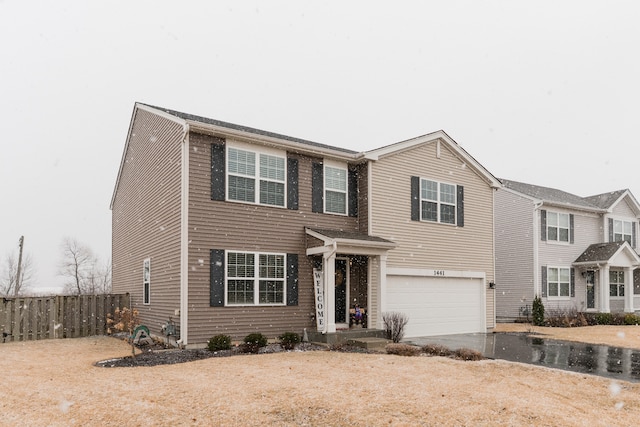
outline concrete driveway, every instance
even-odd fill
[[[405,342],[421,346],[428,344],[441,344],[452,350],[467,348],[479,351],[487,358],[545,366],[552,368],[584,373],[633,382],[640,382],[640,351],[623,348],[566,341],[537,338],[533,338],[521,333],[474,333],[465,334],[424,337],[406,339]]]

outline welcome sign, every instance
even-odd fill
[[[326,312],[324,298],[324,288],[323,271],[314,268],[313,272],[314,280],[315,300],[316,314],[317,328],[319,332],[323,332],[326,322]]]

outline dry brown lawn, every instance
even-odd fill
[[[295,352],[208,359],[184,364],[130,368],[98,368],[93,365],[96,361],[130,354],[127,343],[108,337],[89,338],[0,344],[0,366],[2,373],[2,395],[0,399],[0,425],[15,426],[164,426],[197,425],[250,426],[254,425],[369,426],[385,425],[394,426],[521,426],[631,426],[640,423],[640,384],[615,381],[599,377],[501,361],[466,362],[437,357],[405,357],[388,355],[327,352]],[[640,327],[596,326],[576,329],[534,328],[533,332],[586,342],[602,343],[640,349]],[[526,325],[499,325],[500,330],[531,331]]]

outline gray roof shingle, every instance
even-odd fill
[[[361,232],[340,230],[332,229],[322,229],[307,227],[308,229],[324,236],[328,237],[332,239],[343,239],[361,241],[366,241],[380,243],[387,243],[392,244],[395,243],[389,240],[374,236],[369,235],[366,233]]]
[[[602,209],[597,205],[583,197],[557,189],[529,184],[503,179],[499,179],[505,187],[515,191],[546,202],[598,210]]]
[[[618,250],[625,242],[624,241],[620,242],[598,243],[590,245],[575,261],[576,263],[593,262],[599,262],[597,261],[605,262],[609,260]]]
[[[620,190],[596,195],[583,198],[590,203],[603,209],[607,209],[611,207],[627,190]]]

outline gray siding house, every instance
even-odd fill
[[[213,335],[226,334],[237,340],[254,331],[273,338],[287,331],[302,333],[305,328],[328,336],[352,328],[355,308],[367,313],[363,324],[369,330],[382,328],[382,312],[399,310],[409,315],[408,336],[462,332],[482,332],[494,326],[493,202],[498,181],[442,131],[363,153],[139,103],[135,104],[111,204],[113,236],[113,287],[115,292],[129,292],[143,322],[154,335],[162,336],[162,327],[172,320],[176,325],[178,342],[187,347],[203,346]]]
[[[640,206],[628,189],[587,197],[582,197],[556,189],[502,179],[503,188],[498,191],[495,198],[496,292],[496,316],[499,321],[509,321],[524,317],[530,313],[533,298],[537,295],[541,297],[547,310],[575,310],[583,312],[632,312],[640,306],[640,280],[636,268],[640,267],[637,236]]]

